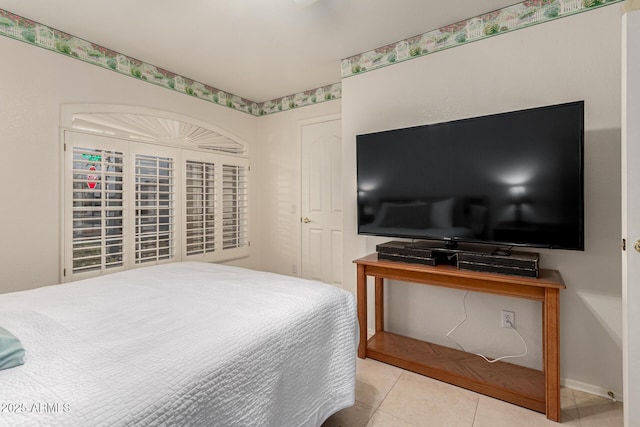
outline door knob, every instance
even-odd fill
[[[304,217],[302,220],[302,222],[306,223],[310,223],[311,221],[308,217]]]
[[[640,254],[640,240],[636,240],[634,243],[634,250],[635,248],[636,252],[639,252]]]

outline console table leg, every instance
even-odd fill
[[[367,334],[367,283],[364,265],[357,265],[357,310],[359,326],[359,331],[360,339],[359,337],[358,356],[360,358],[366,358]]]
[[[559,290],[554,288],[545,288],[544,312],[543,310],[545,328],[544,333],[544,367],[546,383],[546,414],[548,419],[559,422],[561,409],[560,402],[560,375],[559,368],[560,364],[559,345],[559,318],[560,314],[559,309]]]
[[[375,281],[375,333],[384,332],[384,279],[376,276]]]

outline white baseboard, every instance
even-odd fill
[[[613,391],[616,401],[622,402],[623,398],[623,394],[621,390],[611,390],[605,389],[601,387],[569,379],[563,378],[561,380],[561,385],[569,388],[588,393],[610,399],[612,397],[608,395],[608,391]]]

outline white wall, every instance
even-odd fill
[[[249,115],[180,94],[55,53],[0,36],[0,49],[3,59],[0,75],[3,86],[0,101],[0,142],[2,149],[0,157],[0,237],[0,293],[57,283],[59,275],[60,173],[61,144],[59,130],[60,105],[66,103],[104,103],[143,106],[179,113],[212,123],[250,143],[250,153],[256,138],[255,130],[258,119]],[[252,259],[245,259],[236,263],[251,265]]]
[[[622,5],[607,7],[451,49],[343,80],[343,131],[345,195],[345,288],[355,291],[356,271],[351,261],[375,250],[375,244],[389,239],[357,237],[356,230],[355,139],[357,134],[585,99],[585,232],[586,248],[584,252],[562,251],[542,251],[541,267],[561,270],[568,289],[561,292],[561,375],[568,385],[599,393],[613,390],[620,397],[622,389],[621,346],[620,165],[620,44]],[[500,326],[500,309],[516,311],[516,324],[529,344],[529,356],[515,363],[541,368],[540,303],[470,293],[468,300],[469,320],[456,337],[469,348],[494,357],[521,352],[520,341]],[[444,336],[462,317],[462,292],[418,285],[400,284],[388,287],[387,325],[390,330],[445,345],[452,345]]]
[[[291,275],[299,275],[301,270],[301,226],[300,219],[301,197],[301,174],[300,125],[306,121],[337,114],[341,111],[341,100],[334,100],[307,107],[282,112],[260,117],[258,125],[259,142],[252,154],[253,161],[252,176],[257,185],[253,192],[257,198],[253,211],[256,216],[260,231],[258,252],[260,256],[258,268],[268,271]],[[294,264],[298,272],[294,274],[291,269]]]

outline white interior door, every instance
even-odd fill
[[[622,133],[623,137],[622,206],[623,237],[626,241],[626,249],[623,253],[623,326],[624,412],[625,426],[637,425],[640,419],[640,408],[637,404],[640,400],[640,185],[640,112],[640,9],[625,14],[623,23],[623,80]]]
[[[318,123],[303,125],[301,129],[302,175],[302,205],[301,209],[302,243],[302,264],[301,273],[302,277],[342,286],[342,241],[343,237],[342,224],[341,133],[341,120],[331,120]]]

